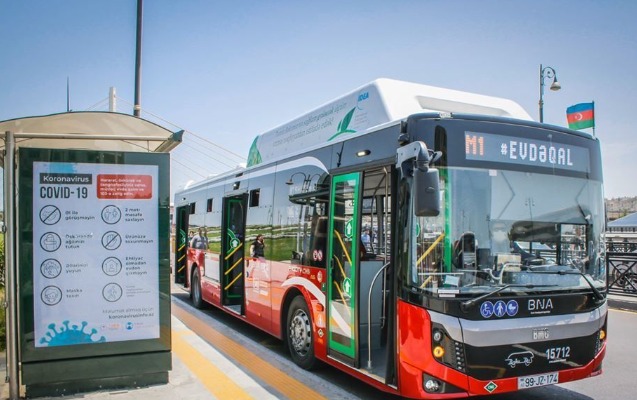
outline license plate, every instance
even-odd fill
[[[518,377],[518,389],[530,388],[535,387],[548,385],[560,383],[558,378],[559,374],[556,372],[554,373],[544,374],[528,376]]]

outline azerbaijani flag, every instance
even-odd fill
[[[594,120],[594,102],[589,103],[583,103],[577,104],[567,108],[567,119],[570,129],[580,130],[581,129],[593,127],[593,129],[595,125]]]

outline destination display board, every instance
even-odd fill
[[[567,144],[535,139],[485,133],[465,131],[465,156],[466,160],[482,161],[551,168],[581,172],[591,172],[590,153],[588,148]]]
[[[35,347],[45,347],[160,338],[158,248],[158,184],[159,174],[157,165],[135,165],[57,162],[33,162],[33,302]]]

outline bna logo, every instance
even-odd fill
[[[359,110],[363,110],[363,107],[361,106],[361,102],[368,99],[369,97],[369,92],[367,91],[362,93],[361,92],[358,96],[357,101],[357,107]]]

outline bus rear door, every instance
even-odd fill
[[[221,263],[222,303],[225,307],[239,314],[244,315],[244,268],[246,213],[247,195],[227,197],[223,199],[222,245],[221,252],[223,259]]]

